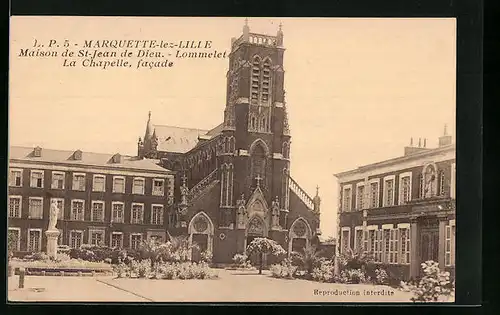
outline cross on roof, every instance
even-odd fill
[[[257,187],[260,187],[260,182],[263,178],[259,175],[261,174],[258,174],[255,179],[256,179],[257,183]]]

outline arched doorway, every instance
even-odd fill
[[[213,254],[213,244],[214,226],[210,218],[205,212],[201,211],[194,216],[191,220],[188,227],[189,240],[189,244],[190,248],[193,244],[197,244],[199,248],[192,250],[190,256],[192,261],[200,261],[202,252],[207,251]]]
[[[308,223],[304,218],[300,217],[295,220],[292,224],[289,231],[289,235],[288,254],[290,255],[291,252],[302,252],[310,243],[312,236],[312,232],[310,227]]]
[[[253,215],[248,221],[245,236],[245,252],[249,244],[256,238],[263,237],[267,237],[267,226],[263,218],[259,215]],[[248,258],[255,266],[258,262],[258,258],[255,254]]]

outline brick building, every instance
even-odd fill
[[[59,244],[77,248],[82,244],[103,244],[115,247],[135,248],[145,237],[158,237],[165,240],[169,215],[173,202],[174,172],[157,165],[157,161],[113,154],[103,154],[75,151],[50,150],[42,148],[10,147],[9,158],[9,185],[8,230],[17,238],[17,249],[21,252],[45,251],[46,242],[44,232],[47,228],[49,219],[49,210],[52,198],[57,201],[60,209],[57,227],[60,231]]]
[[[247,244],[255,237],[264,236],[277,240],[286,250],[298,250],[312,242],[318,242],[320,199],[317,193],[313,199],[290,177],[290,135],[285,98],[283,59],[284,51],[281,25],[276,36],[252,33],[245,23],[242,36],[232,39],[227,76],[227,94],[223,123],[210,130],[191,129],[152,124],[150,113],[144,138],[140,138],[138,144],[138,157],[160,159],[165,168],[178,172],[174,192],[177,211],[175,222],[170,230],[173,235],[189,235],[190,241],[198,243],[202,249],[211,249],[215,263],[229,263],[235,254],[244,252]]]
[[[336,174],[340,186],[338,219],[339,247],[341,253],[348,249],[371,253],[377,262],[387,264],[404,278],[414,278],[420,275],[420,263],[429,260],[439,262],[441,268],[448,270],[454,275],[455,255],[455,185],[456,181],[455,148],[451,136],[446,134],[446,126],[444,135],[439,137],[439,148],[426,148],[425,139],[423,146],[420,140],[417,147],[411,145],[405,148],[404,156],[372,164],[361,166],[356,169]]]

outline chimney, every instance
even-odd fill
[[[452,144],[452,136],[447,134],[447,125],[444,126],[444,131],[443,136],[439,137],[439,147],[447,146]]]
[[[424,142],[423,147],[426,148],[426,138],[424,138]]]
[[[419,138],[418,146],[420,149],[421,145],[421,138]]]

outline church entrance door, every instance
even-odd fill
[[[192,245],[196,244],[197,245],[192,251],[192,261],[196,262],[200,262],[201,260],[201,254],[208,249],[208,235],[206,234],[193,234],[192,241]]]

